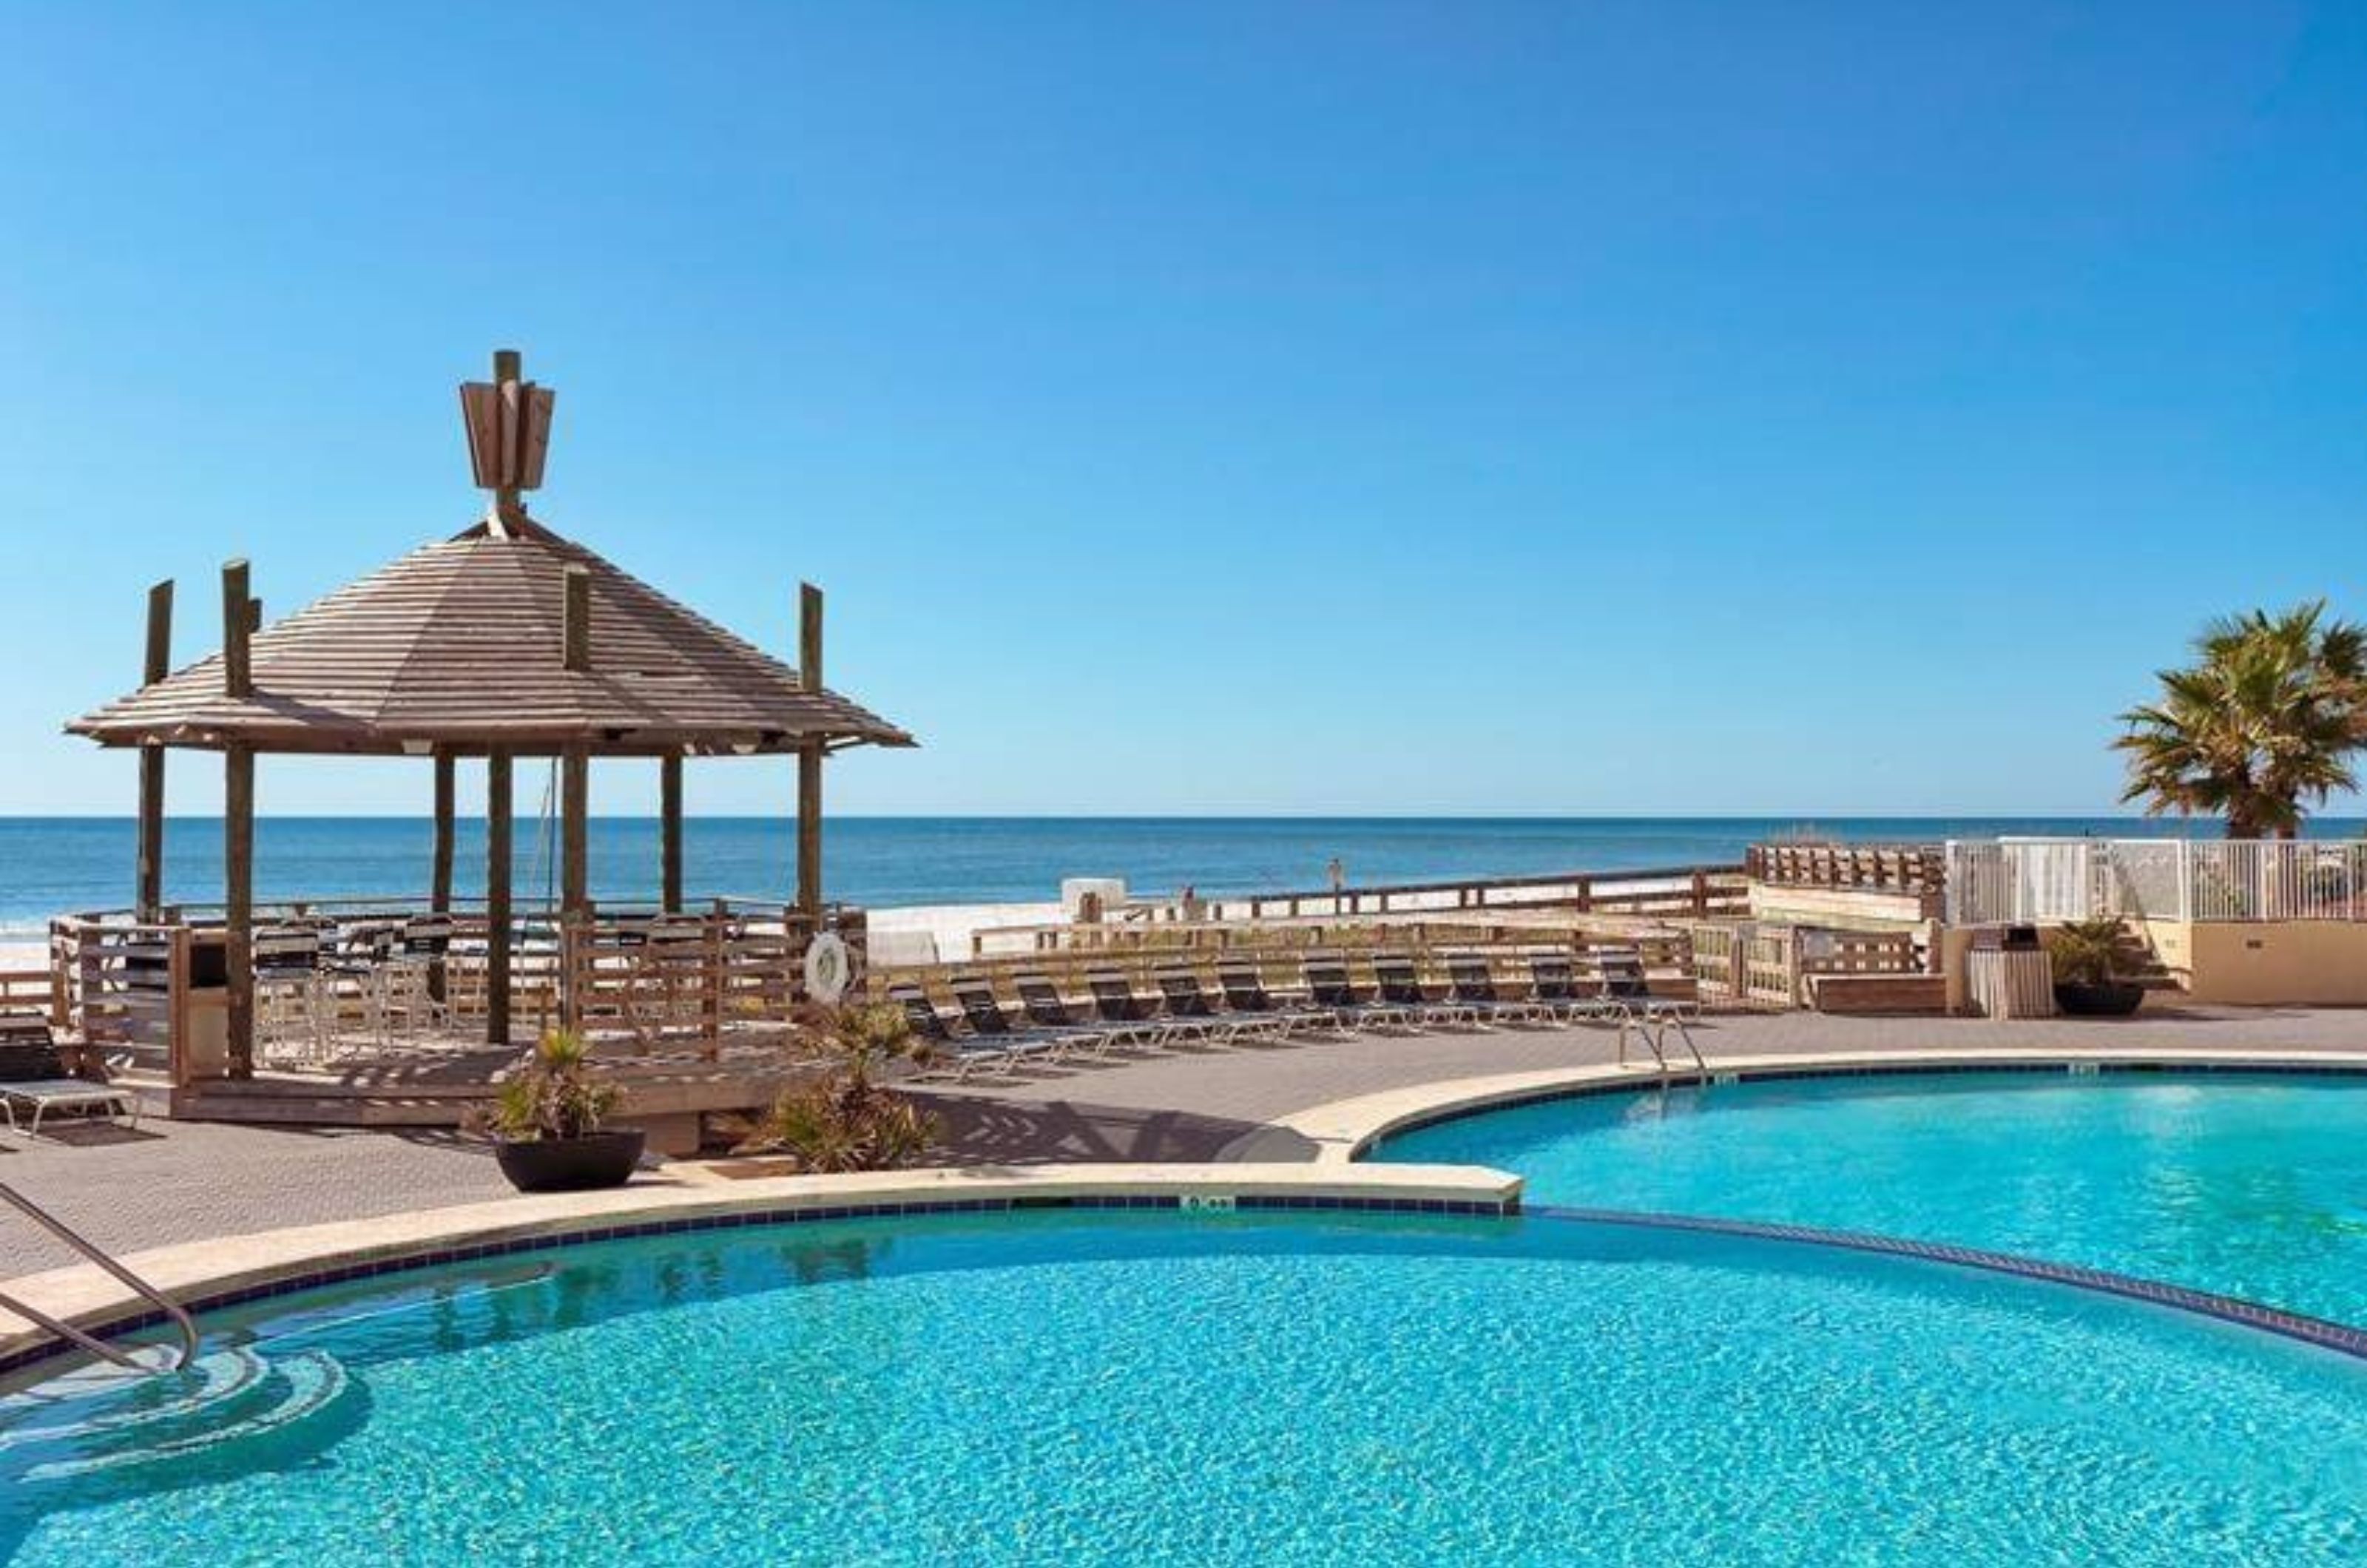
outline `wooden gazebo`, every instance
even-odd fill
[[[456,758],[483,757],[487,769],[484,1037],[509,1040],[513,884],[512,777],[517,758],[556,758],[560,782],[559,918],[571,928],[587,916],[587,768],[592,758],[651,758],[660,771],[662,815],[658,905],[668,913],[682,908],[682,768],[685,757],[789,754],[798,757],[796,906],[807,939],[821,928],[821,761],[853,745],[912,746],[909,734],[821,684],[821,594],[802,589],[799,663],[795,669],[704,618],[527,515],[523,493],[539,485],[553,396],[522,378],[516,354],[495,355],[493,381],[461,389],[477,482],[493,494],[486,515],[455,536],[425,546],[280,621],[265,626],[243,559],[222,569],[222,651],[168,673],[172,584],[150,593],[146,684],[67,727],[105,745],[142,753],[135,919],[156,921],[163,903],[164,752],[175,748],[221,752],[225,772],[223,942],[228,1077],[245,1077],[254,1070],[254,780],[256,757],[270,753],[399,755],[426,759],[434,769],[434,836],[427,902],[437,910],[452,907]]]

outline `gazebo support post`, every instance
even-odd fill
[[[583,960],[577,948],[588,933],[589,914],[587,892],[588,752],[583,745],[570,745],[561,753],[561,881],[562,944],[561,1002],[562,1023],[569,1028],[580,1027],[582,1021],[578,980]]]
[[[136,919],[144,923],[154,923],[161,917],[162,902],[166,753],[163,745],[149,741],[140,747],[135,904]],[[174,584],[169,579],[152,586],[148,593],[143,685],[154,685],[170,674],[170,649]]]
[[[248,745],[233,742],[225,747],[224,833],[226,1032],[229,1076],[238,1080],[254,1077],[253,864],[255,752]]]
[[[231,1078],[251,1078],[254,1068],[254,977],[252,959],[253,904],[254,751],[248,743],[233,740],[224,744],[224,930],[226,1068]],[[237,558],[222,567],[221,586],[224,637],[222,663],[225,696],[236,702],[252,697],[250,641],[257,613],[250,592],[248,562]]]
[[[661,819],[661,907],[664,914],[679,914],[682,907],[683,817],[683,757],[677,752],[665,754],[661,760],[660,795]]]
[[[439,748],[434,752],[434,820],[431,862],[430,909],[435,915],[450,915],[456,842],[456,759],[449,750]],[[439,958],[430,964],[428,979],[431,996],[438,1002],[447,1001],[447,976],[445,963]]]
[[[486,1037],[490,1043],[505,1044],[510,1039],[512,908],[512,755],[506,748],[493,747],[487,752],[486,919],[487,922]]]
[[[798,748],[797,840],[797,904],[810,935],[820,931],[822,904],[822,773],[824,738],[817,735],[802,739]],[[817,586],[801,584],[799,681],[803,690],[819,693],[823,687],[823,594]]]
[[[561,1021],[566,1028],[580,1028],[582,1012],[578,981],[583,961],[578,947],[587,933],[588,749],[580,741],[563,747],[561,753]],[[588,568],[575,563],[565,568],[562,612],[562,668],[572,673],[588,673],[591,668],[590,582]]]

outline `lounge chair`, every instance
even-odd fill
[[[1408,1010],[1417,1023],[1477,1027],[1482,1022],[1478,1007],[1456,1001],[1434,1001],[1426,995],[1411,957],[1401,953],[1376,953],[1372,962],[1377,988],[1383,1000]]]
[[[1531,974],[1530,1000],[1552,1018],[1566,1022],[1632,1020],[1632,1015],[1623,1003],[1580,988],[1570,956],[1561,952],[1532,953],[1528,959]]]
[[[1196,972],[1184,964],[1159,969],[1153,976],[1161,991],[1169,1016],[1203,1026],[1210,1035],[1229,1043],[1257,1036],[1276,1037],[1284,1031],[1280,1019],[1271,1014],[1239,1011],[1219,1006],[1202,986]]]
[[[1025,1014],[1034,1026],[1044,1029],[1081,1029],[1096,1037],[1095,1055],[1105,1055],[1112,1048],[1126,1047],[1155,1048],[1165,1040],[1165,1028],[1155,1021],[1118,1023],[1093,1021],[1082,1014],[1062,993],[1048,975],[1041,973],[1022,973],[1013,978]]]
[[[1217,977],[1228,1006],[1235,1014],[1270,1016],[1277,1021],[1283,1032],[1317,1030],[1337,1030],[1342,1026],[1337,1010],[1310,1003],[1285,1002],[1275,998],[1266,988],[1257,965],[1250,960],[1224,960],[1217,965]]]
[[[1136,992],[1128,977],[1115,969],[1088,971],[1085,983],[1101,1020],[1111,1024],[1158,1025],[1161,1031],[1160,1043],[1204,1039],[1214,1032],[1209,1020],[1162,1016],[1161,1004]]]
[[[1023,1055],[1042,1052],[1056,1060],[1070,1052],[1085,1049],[1100,1043],[1102,1032],[1090,1026],[1040,1025],[1025,1016],[1014,1021],[994,992],[991,982],[980,976],[954,980],[949,987],[973,1035],[1003,1042],[1013,1050]]]
[[[71,1076],[65,1069],[48,1022],[35,1014],[0,1016],[0,1110],[12,1132],[25,1130],[37,1136],[48,1113],[54,1111],[122,1118],[136,1128],[140,1112],[140,1099],[129,1090]],[[20,1129],[18,1111],[30,1111],[30,1128]]]
[[[1597,952],[1595,961],[1601,979],[1601,995],[1626,1006],[1636,1016],[1646,1020],[1696,1021],[1699,1017],[1698,1002],[1654,997],[1639,955],[1633,949],[1603,949]]]
[[[1008,1074],[1015,1058],[1007,1043],[957,1032],[919,986],[907,984],[889,987],[888,999],[902,1008],[912,1033],[931,1045],[934,1059],[924,1063],[914,1077],[930,1077],[946,1074],[960,1082],[976,1071],[998,1065]]]
[[[1449,1000],[1476,1009],[1480,1021],[1490,1022],[1524,1023],[1553,1021],[1554,1011],[1550,1007],[1532,998],[1504,998],[1495,979],[1488,956],[1483,953],[1470,952],[1446,954],[1445,962],[1449,976]]]
[[[1343,1027],[1354,1029],[1404,1029],[1411,1027],[1415,1016],[1405,1007],[1384,1000],[1371,1000],[1359,994],[1351,978],[1345,957],[1335,954],[1309,953],[1301,963],[1311,1003],[1331,1012]]]

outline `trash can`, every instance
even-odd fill
[[[2034,925],[2000,925],[1976,929],[1966,956],[1966,997],[1974,1011],[1990,1018],[2041,1018],[2056,1016],[2050,961]]]

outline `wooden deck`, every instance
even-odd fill
[[[354,1055],[320,1066],[263,1068],[249,1079],[212,1079],[167,1089],[170,1115],[178,1120],[266,1124],[382,1128],[455,1128],[489,1101],[521,1058],[518,1050],[452,1037]],[[791,1051],[783,1033],[737,1033],[712,1056],[595,1047],[595,1059],[626,1091],[617,1121],[648,1129],[654,1146],[666,1153],[690,1153],[699,1146],[704,1118],[714,1112],[758,1112],[812,1070],[810,1060]]]

